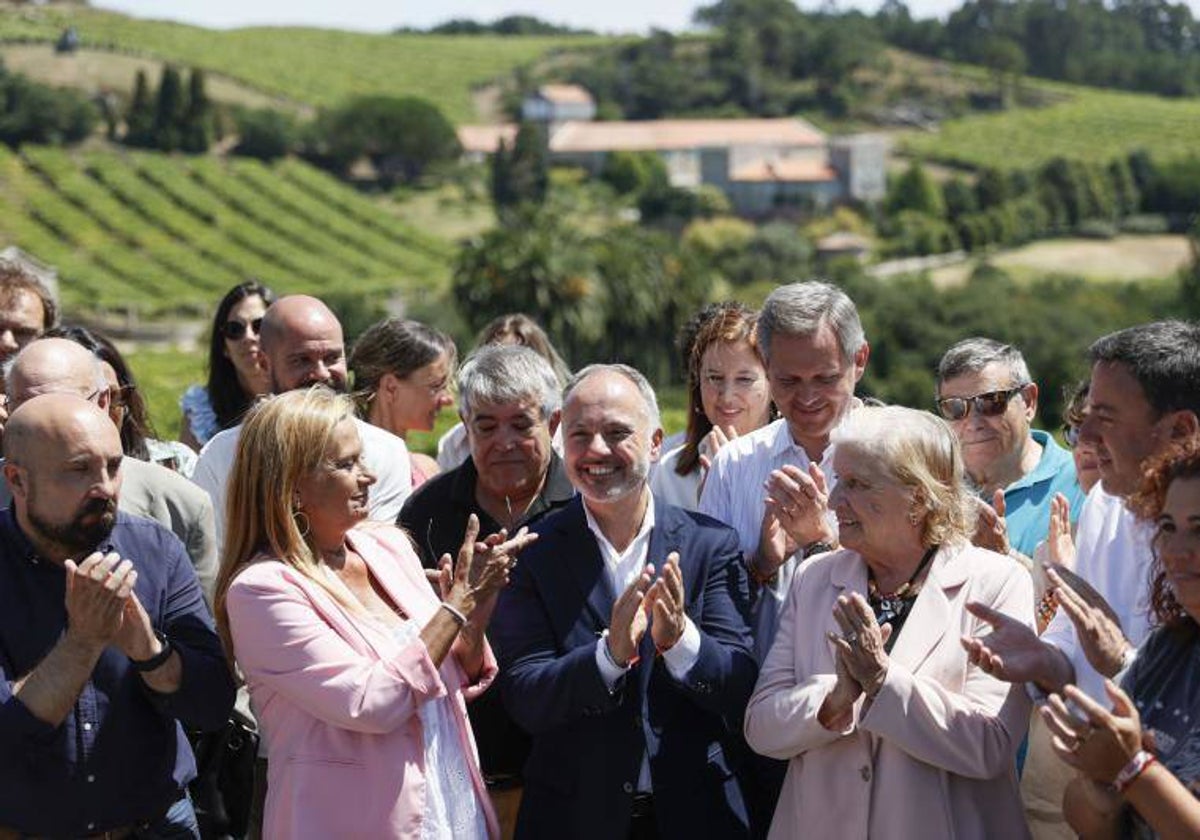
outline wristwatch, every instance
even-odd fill
[[[130,660],[132,667],[139,672],[148,672],[160,668],[169,658],[173,652],[173,647],[169,639],[163,632],[156,629],[153,633],[162,646],[159,653],[146,660]]]

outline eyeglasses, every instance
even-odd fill
[[[1064,440],[1068,448],[1073,449],[1079,444],[1080,436],[1078,425],[1069,424],[1065,424],[1062,430]]]
[[[263,319],[261,316],[248,322],[237,320],[230,320],[225,322],[222,326],[221,331],[225,338],[232,341],[237,341],[246,336],[248,330],[252,332],[256,336],[261,334],[261,330]]]
[[[969,397],[950,397],[937,400],[936,404],[941,415],[946,419],[952,421],[960,421],[966,419],[972,408],[981,416],[994,417],[1003,414],[1012,398],[1023,391],[1031,383],[1023,383],[1010,389],[990,392]]]

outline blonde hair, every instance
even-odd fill
[[[337,602],[353,612],[359,611],[358,605],[349,601],[340,587],[334,587],[319,566],[319,557],[309,539],[307,524],[302,527],[297,520],[304,516],[292,503],[302,479],[320,467],[328,452],[338,424],[355,416],[351,399],[319,385],[266,398],[253,408],[242,426],[229,479],[226,509],[226,537],[216,586],[215,611],[218,628],[231,663],[234,659],[225,600],[232,581],[257,557],[264,554],[286,564],[325,589]]]
[[[833,432],[831,439],[837,446],[851,448],[874,460],[879,467],[902,484],[913,489],[916,503],[926,512],[920,524],[922,544],[927,547],[971,539],[978,509],[964,479],[964,468],[959,441],[946,421],[928,412],[896,406],[865,406],[850,413],[843,425]]]

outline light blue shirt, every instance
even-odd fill
[[[1038,463],[1030,473],[1008,486],[1004,492],[1008,536],[1011,547],[1032,558],[1036,546],[1047,538],[1050,516],[1050,502],[1056,493],[1061,493],[1068,499],[1072,523],[1077,520],[1086,495],[1077,481],[1073,456],[1069,451],[1059,446],[1048,432],[1033,429],[1031,436],[1042,448],[1042,454]]]

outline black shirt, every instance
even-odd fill
[[[501,525],[482,509],[475,496],[478,474],[472,458],[468,458],[461,466],[427,480],[405,501],[396,523],[410,533],[425,568],[434,568],[442,554],[455,555],[461,545],[469,514],[474,513],[479,517],[481,536],[500,531]],[[498,689],[485,692],[467,707],[478,747],[483,774],[488,778],[519,777],[530,748],[530,738],[511,719],[503,707]],[[560,457],[552,451],[546,479],[540,492],[521,521],[514,525],[513,531],[568,503],[575,494]]]

